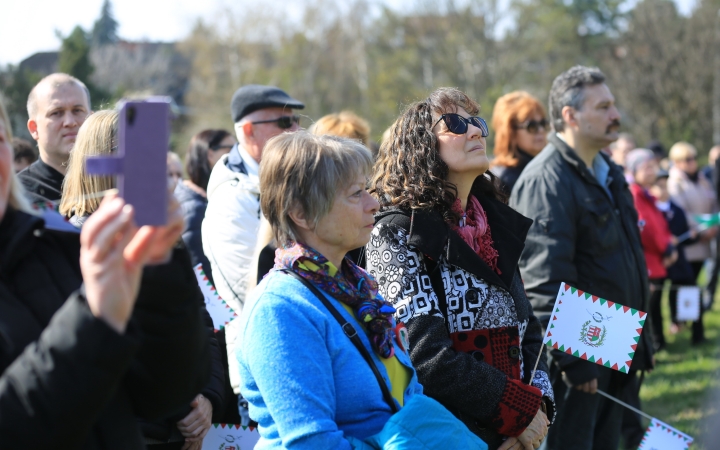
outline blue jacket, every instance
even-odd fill
[[[392,414],[372,371],[336,321],[318,299],[299,281],[283,273],[271,272],[257,287],[245,305],[240,320],[240,345],[236,346],[241,378],[241,392],[250,404],[250,416],[259,423],[260,440],[255,449],[352,449],[351,441],[362,440],[380,432]],[[423,392],[408,356],[395,342],[395,352],[400,362],[410,370],[412,375],[404,397],[404,402]],[[390,387],[385,367],[372,347],[366,333],[359,333],[361,340],[373,357],[376,365]],[[357,322],[334,298],[326,297],[348,321],[359,329]]]

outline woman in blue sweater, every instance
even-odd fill
[[[285,244],[276,251],[275,267],[254,290],[245,306],[241,317],[238,353],[242,394],[249,401],[251,418],[258,422],[261,439],[256,448],[321,449],[390,448],[378,437],[392,418],[403,417],[397,412],[420,397],[426,400],[409,359],[403,326],[393,319],[394,308],[377,294],[377,283],[368,274],[344,256],[348,251],[365,245],[370,237],[379,203],[366,192],[366,180],[372,165],[371,153],[360,144],[348,139],[297,132],[276,137],[266,145],[260,170],[261,209],[272,227],[277,242]],[[457,443],[465,448],[487,448],[464,427],[467,436]],[[447,417],[437,428],[445,434],[453,426],[465,427],[442,408]],[[361,343],[357,349],[351,339],[355,330]],[[361,347],[367,353],[367,361],[360,352]],[[342,319],[335,319],[331,310],[339,314]]]

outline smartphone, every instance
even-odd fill
[[[153,97],[143,100],[126,101],[121,105],[119,113],[118,145],[119,155],[123,160],[123,170],[116,180],[120,196],[135,208],[135,220],[137,225],[167,225],[168,186],[167,175],[167,154],[169,149],[170,127],[170,100],[165,97]]]

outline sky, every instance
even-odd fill
[[[101,12],[102,0],[3,0],[3,11],[0,15],[0,67],[10,64],[16,64],[36,52],[57,50],[60,44],[55,32],[68,35],[77,24],[89,31]],[[236,8],[242,4],[258,6],[263,3],[256,0],[114,0],[112,3],[114,15],[119,24],[118,36],[127,40],[174,41],[182,39],[188,34],[196,20],[201,17],[212,23],[213,18],[229,7]],[[675,0],[682,14],[689,14],[696,0]],[[297,2],[289,0],[280,0],[288,5],[288,14],[299,14],[301,9],[291,7]],[[393,7],[402,8],[403,0],[379,0]]]

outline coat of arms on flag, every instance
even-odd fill
[[[693,441],[693,438],[681,432],[658,420],[653,418],[642,439],[639,450],[687,450]]]
[[[629,371],[642,332],[647,313],[592,295],[562,282],[544,340],[545,345],[582,359],[625,373]]]

